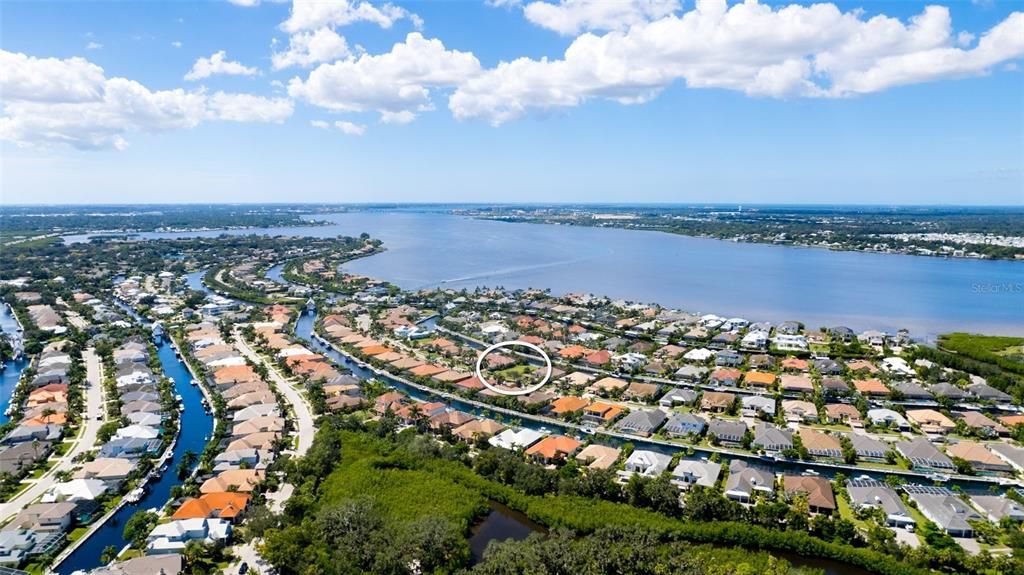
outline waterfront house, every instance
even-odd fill
[[[248,493],[253,491],[255,487],[265,479],[265,470],[241,469],[225,470],[211,478],[206,480],[200,487],[200,493],[205,494],[219,492],[237,492]]]
[[[172,516],[172,520],[197,519],[209,518],[214,519],[221,519],[236,522],[240,519],[246,508],[251,497],[249,494],[232,492],[215,492],[204,494],[197,498],[190,498],[184,501]]]
[[[489,444],[495,447],[499,447],[511,450],[525,449],[541,440],[545,435],[532,429],[526,428],[514,429],[508,428],[495,435],[488,440]]]
[[[888,396],[890,392],[889,388],[878,379],[871,378],[873,379],[855,379],[853,382],[854,388],[862,395],[869,397],[884,397]]]
[[[972,495],[970,498],[971,504],[990,521],[998,525],[1005,519],[1011,522],[1019,524],[1024,521],[1024,506],[1016,501],[1003,495]]]
[[[841,443],[836,437],[822,432],[812,428],[802,427],[798,432],[802,443],[810,455],[821,458],[841,460],[843,456]]]
[[[583,413],[583,422],[598,425],[602,425],[610,423],[619,417],[625,411],[620,405],[597,401],[584,408]]]
[[[192,519],[173,520],[167,523],[158,524],[151,532],[147,538],[146,552],[150,555],[177,553],[183,551],[188,543],[194,541],[209,544],[225,544],[231,536],[232,529],[231,522],[223,519],[196,518]]]
[[[751,465],[744,461],[736,459],[731,462],[729,468],[729,476],[725,482],[724,493],[727,498],[744,503],[749,503],[759,493],[770,496],[774,491],[774,485],[775,477],[770,471],[758,466]]]
[[[137,465],[135,461],[126,458],[110,457],[99,457],[83,464],[81,469],[72,476],[76,479],[95,479],[100,480],[110,485],[112,489],[118,489]]]
[[[974,529],[970,522],[984,518],[947,488],[941,487],[908,484],[901,487],[915,503],[918,510],[928,519],[934,523],[941,529],[953,537],[973,537]]]
[[[179,575],[183,570],[183,559],[181,554],[172,553],[172,554],[136,557],[128,560],[115,562],[105,567],[99,567],[91,571],[89,575]]]
[[[714,486],[720,476],[722,467],[720,463],[703,460],[699,461],[683,459],[672,471],[672,482],[682,489],[686,489],[693,485],[698,485],[709,488]]]
[[[819,476],[787,475],[782,478],[783,490],[786,496],[791,498],[796,495],[806,496],[809,508],[812,513],[830,514],[837,509],[835,497],[830,481],[825,478]]]
[[[956,468],[950,458],[937,449],[930,441],[922,437],[917,437],[909,440],[900,441],[895,444],[895,449],[901,456],[910,461],[914,469],[924,471],[952,472]]]
[[[948,399],[956,402],[965,399],[968,395],[964,390],[948,382],[940,382],[929,387],[928,391],[938,399]]]
[[[625,471],[624,476],[627,477],[632,474],[639,474],[648,477],[657,477],[667,470],[673,457],[670,455],[648,450],[635,450],[626,460],[624,464]]]
[[[741,421],[737,421],[713,418],[708,425],[707,436],[720,444],[730,446],[737,446],[741,444],[744,436],[748,430],[747,425]]]
[[[666,418],[665,412],[656,409],[654,410],[637,410],[630,413],[616,424],[616,429],[622,432],[634,434],[646,437],[651,435],[665,422]]]
[[[655,397],[658,393],[660,389],[660,385],[653,383],[645,383],[633,381],[627,388],[623,394],[623,399],[637,401],[647,401]]]
[[[1012,473],[1012,468],[1009,464],[987,449],[986,445],[978,442],[963,440],[947,445],[946,452],[950,457],[963,459],[970,465],[974,471],[980,474],[1007,474]]]
[[[543,438],[525,450],[525,454],[529,457],[539,462],[549,464],[562,461],[571,456],[579,449],[582,443],[572,438],[560,435],[552,435]]]
[[[4,530],[27,530],[39,533],[65,533],[69,531],[73,523],[76,506],[74,502],[64,501],[65,502],[43,503],[28,505],[12,520],[4,526]]]
[[[889,445],[881,441],[861,433],[850,433],[846,435],[850,440],[858,459],[863,461],[882,462],[886,460],[885,454],[891,450]]]
[[[157,439],[126,438],[120,439],[113,439],[102,446],[99,453],[100,457],[115,458],[140,458],[144,453],[155,454],[161,448],[161,441]]]
[[[894,396],[902,395],[904,399],[913,400],[921,400],[931,398],[931,394],[919,383],[912,381],[893,383],[890,390],[897,393]]]
[[[702,434],[706,426],[706,421],[700,416],[690,413],[673,413],[669,418],[664,427],[663,431],[670,436],[676,437],[680,437],[688,435],[699,436]]]
[[[596,444],[590,444],[581,450],[576,456],[576,460],[591,469],[607,469],[613,466],[619,457],[621,450],[617,448]]]
[[[967,392],[974,396],[979,400],[998,404],[1003,403],[1008,403],[1012,401],[1012,396],[1002,391],[997,389],[982,381],[982,382],[971,384],[966,387]]]
[[[1007,463],[1018,472],[1024,472],[1024,448],[1017,447],[1006,443],[994,443],[988,447],[994,454]]]
[[[504,430],[505,426],[491,419],[482,418],[480,419],[475,419],[455,428],[452,432],[454,436],[464,441],[471,441],[479,439],[488,439],[494,435]]]
[[[73,479],[71,480],[57,483],[44,493],[40,500],[42,503],[65,502],[94,501],[108,491],[109,487],[105,482],[94,479]]]
[[[881,509],[885,516],[887,525],[895,527],[903,527],[912,526],[916,523],[903,501],[892,487],[880,481],[872,479],[851,479],[846,481],[846,487],[852,506],[856,509],[865,509],[874,508]]]
[[[789,449],[793,448],[792,436],[792,432],[786,429],[782,429],[774,425],[766,423],[760,423],[754,426],[754,438],[752,444],[756,448],[761,449],[768,453],[780,452]]]

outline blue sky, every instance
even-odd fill
[[[2,203],[385,201],[469,201],[1024,204],[1024,2],[942,1],[934,9],[917,2],[839,2],[810,10],[809,3],[773,2],[744,6],[658,0],[560,0],[505,2],[501,6],[470,2],[334,3],[325,14],[287,1],[238,6],[227,2],[5,2],[1,7]],[[317,34],[321,50],[288,50]]]

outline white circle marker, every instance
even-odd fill
[[[515,340],[496,343],[484,350],[479,356],[476,364],[475,375],[485,387],[501,395],[516,396],[529,394],[539,389],[545,385],[551,377],[553,370],[552,363],[549,357],[543,349],[536,345],[526,342]],[[483,359],[490,353],[502,347],[521,346],[529,348],[537,352],[542,356],[546,363],[546,373],[544,378],[537,384],[528,388],[516,391],[501,389],[496,386],[491,384],[482,374],[482,367]]]

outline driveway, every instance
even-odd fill
[[[277,371],[276,367],[266,361],[256,352],[244,342],[240,334],[236,329],[235,338],[239,349],[243,355],[252,361],[266,366],[272,383],[282,394],[291,407],[297,423],[298,445],[294,452],[298,456],[304,455],[312,445],[316,430],[311,409],[306,399]]]
[[[57,482],[55,476],[62,471],[71,471],[76,465],[74,461],[76,457],[93,449],[96,444],[97,434],[104,421],[96,419],[103,416],[104,412],[103,406],[102,365],[99,358],[91,347],[83,355],[87,369],[85,395],[86,403],[81,432],[70,449],[63,455],[51,469],[13,499],[0,505],[0,520],[4,520],[15,514],[41,496]]]

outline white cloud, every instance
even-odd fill
[[[332,124],[326,121],[320,120],[313,120],[309,123],[314,127],[321,129],[330,129],[332,126],[347,135],[351,135],[360,136],[364,134],[367,126],[347,121],[336,121]]]
[[[181,48],[183,44],[179,41],[173,41],[169,44],[173,47],[176,48]]]
[[[226,0],[231,4],[242,7],[254,7],[260,5],[260,0]]]
[[[0,90],[4,93],[3,112],[0,116],[0,138],[22,146],[65,144],[81,149],[123,149],[128,145],[124,135],[134,132],[153,133],[194,127],[205,121],[222,120],[245,122],[281,122],[292,113],[292,103],[286,99],[268,99],[256,96],[218,92],[209,97],[203,90],[189,91],[181,89],[152,91],[136,81],[118,77],[106,78],[102,68],[81,58],[60,59],[35,57],[0,50]]]
[[[281,123],[293,114],[293,102],[286,98],[266,98],[248,94],[226,93],[217,91],[208,99],[208,108],[211,119],[243,122]]]
[[[281,24],[281,29],[292,34],[297,32],[318,29],[326,26],[331,27],[345,26],[360,21],[373,23],[383,28],[390,28],[396,20],[409,19],[418,29],[423,24],[419,17],[400,7],[387,3],[377,6],[367,1],[336,0],[329,2],[321,0],[293,0],[291,13],[288,19]]]
[[[585,30],[614,30],[625,29],[632,25],[647,22],[671,14],[680,8],[679,0],[561,0],[557,4],[541,1],[534,1],[524,6],[524,15],[530,22],[563,35],[574,35]]]
[[[87,43],[86,48],[88,50],[97,50],[103,48],[103,44],[93,41],[91,41]]]
[[[1024,13],[1015,13],[983,35],[973,50],[957,48],[948,9],[932,5],[906,23],[880,14],[865,20],[861,11],[843,12],[831,4],[768,6],[751,0],[729,7],[724,0],[698,0],[695,9],[600,35],[585,33],[574,40],[560,60],[520,58],[468,78],[449,99],[449,107],[457,118],[484,118],[497,125],[534,110],[541,111],[574,106],[594,97],[630,104],[648,101],[673,82],[683,80],[689,88],[716,88],[740,91],[755,96],[788,97],[840,97],[873,92],[900,85],[983,74],[999,64],[1024,57]]]
[[[430,90],[436,88],[450,88],[460,85],[480,72],[480,63],[473,54],[445,48],[441,40],[424,38],[420,33],[410,33],[404,42],[395,44],[390,52],[378,55],[364,54],[329,64],[322,64],[311,72],[305,81],[295,77],[289,84],[289,96],[330,110],[353,112],[376,111],[389,114],[402,113],[401,118],[411,122],[417,112],[432,109]]]
[[[26,99],[47,102],[71,102],[95,100],[101,95],[105,78],[102,68],[80,57],[66,59],[48,58],[37,58],[18,53],[0,50],[0,88],[4,101],[14,101]]]
[[[385,124],[404,125],[412,122],[417,117],[413,112],[406,110],[396,112],[384,111],[381,112],[380,121]]]
[[[353,135],[360,136],[364,134],[366,129],[365,125],[361,125],[346,121],[336,121],[334,126],[347,135]]]
[[[313,31],[295,33],[290,37],[288,50],[283,52],[275,52],[272,56],[272,65],[275,70],[296,66],[307,67],[317,63],[331,61],[348,56],[351,52],[345,39],[330,28],[324,27]]]
[[[194,64],[192,68],[184,77],[185,80],[192,81],[203,79],[215,75],[240,75],[249,76],[256,75],[260,72],[257,68],[245,66],[239,62],[227,60],[226,52],[221,50],[206,58],[199,58]]]

